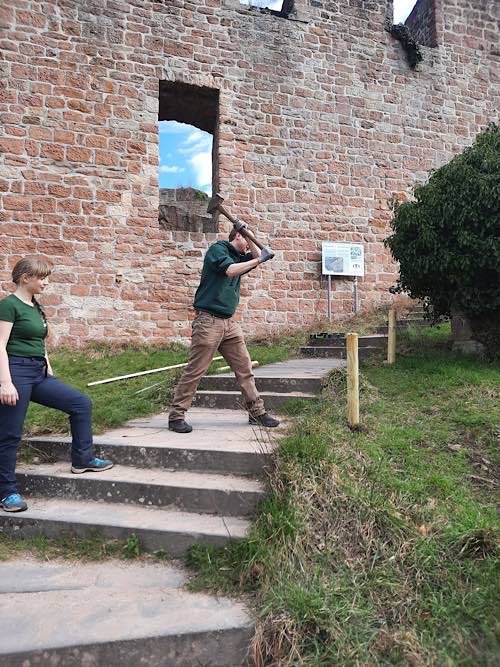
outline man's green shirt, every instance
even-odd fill
[[[232,317],[238,305],[240,297],[240,276],[228,277],[225,272],[231,264],[248,261],[254,258],[250,252],[242,256],[229,241],[218,241],[209,248],[205,256],[200,284],[195,295],[194,306],[196,310],[205,311],[223,317]]]
[[[45,345],[45,339],[47,336],[47,326],[37,307],[28,305],[13,294],[12,294],[0,301],[0,321],[11,322],[13,325],[9,339],[7,343],[6,350],[8,354],[16,356],[33,356],[44,357],[46,352]]]

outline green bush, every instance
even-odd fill
[[[459,311],[468,317],[476,338],[484,343],[490,354],[499,354],[495,348],[500,338],[500,125],[493,124],[476,138],[476,143],[432,174],[426,184],[415,188],[414,201],[394,204],[393,233],[385,242],[400,265],[400,277],[394,291],[408,293],[411,297],[424,300],[432,306],[435,317],[450,316],[452,310]]]

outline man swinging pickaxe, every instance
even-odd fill
[[[190,407],[199,382],[205,373],[217,350],[222,354],[234,372],[244,398],[250,424],[269,428],[278,426],[279,422],[267,413],[263,401],[256,388],[251,361],[239,323],[232,319],[240,298],[240,277],[273,258],[275,253],[260,244],[244,222],[230,215],[221,205],[223,198],[217,194],[209,201],[208,212],[218,210],[235,225],[227,240],[219,240],[210,247],[205,255],[200,283],[196,292],[193,306],[196,312],[192,327],[192,336],[189,362],[175,389],[169,413],[169,429],[177,433],[189,434],[193,427],[185,421],[185,413]]]
[[[221,203],[225,200],[220,194],[216,193],[212,197],[209,202],[207,209],[207,213],[212,213],[217,210],[228,219],[232,222],[235,230],[243,236],[253,242],[261,251],[261,256],[270,259],[274,258],[274,253],[271,249],[264,246],[258,241],[253,233],[248,227],[247,223],[231,215]]]

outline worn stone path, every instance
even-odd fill
[[[232,600],[184,591],[186,573],[174,565],[110,562],[88,564],[27,560],[0,563],[0,602],[3,611],[0,615],[0,664],[4,667],[30,667],[34,665],[84,665],[88,667],[109,667],[125,665],[244,665],[253,630],[253,621],[244,604]]]

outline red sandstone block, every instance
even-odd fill
[[[63,130],[56,129],[54,132],[54,141],[59,144],[70,144],[70,145],[75,143],[75,136],[74,132]]]
[[[96,164],[108,166],[119,166],[120,162],[120,154],[110,151],[95,150],[95,160]]]
[[[60,237],[60,230],[59,226],[48,224],[31,224],[30,229],[30,234],[31,238],[41,238],[48,239],[46,238],[59,239]]]
[[[89,296],[90,292],[90,288],[88,286],[80,285],[72,285],[70,289],[70,294],[74,296],[80,296],[84,297]]]
[[[121,202],[121,193],[117,191],[101,190],[96,190],[96,198],[98,201],[117,202]]]
[[[18,196],[4,195],[2,198],[2,203],[4,208],[8,210],[14,210],[27,211],[31,210],[31,197],[22,196]]]
[[[90,188],[84,187],[74,187],[73,190],[73,195],[76,199],[85,200],[92,200],[93,198],[93,192]]]
[[[71,194],[71,188],[65,187],[61,185],[55,184],[49,184],[48,189],[49,194],[55,197],[69,197]]]
[[[66,107],[65,106],[65,102],[64,98],[60,97],[48,97],[45,101],[45,105],[49,108],[56,108],[54,109]]]
[[[92,241],[94,237],[94,233],[93,230],[86,227],[64,227],[63,230],[63,237],[65,240],[82,241]]]
[[[50,213],[55,211],[55,203],[54,199],[48,197],[44,197],[38,198],[34,197],[32,203],[32,211],[37,212]]]
[[[42,144],[40,151],[41,158],[42,157],[48,158],[52,160],[64,160],[64,148],[57,144],[52,143],[50,144]]]
[[[25,141],[21,139],[3,138],[5,139],[0,139],[0,153],[5,154],[13,154],[20,155],[24,153]]]
[[[91,162],[92,156],[92,151],[85,148],[79,147],[66,147],[66,156],[67,160],[82,163],[87,163]]]
[[[70,213],[75,215],[80,214],[81,210],[81,202],[77,199],[66,199],[62,199],[57,202],[57,213]]]
[[[22,239],[14,238],[10,240],[10,250],[11,254],[17,254],[34,253],[36,250],[36,244],[35,240],[29,239]]]

